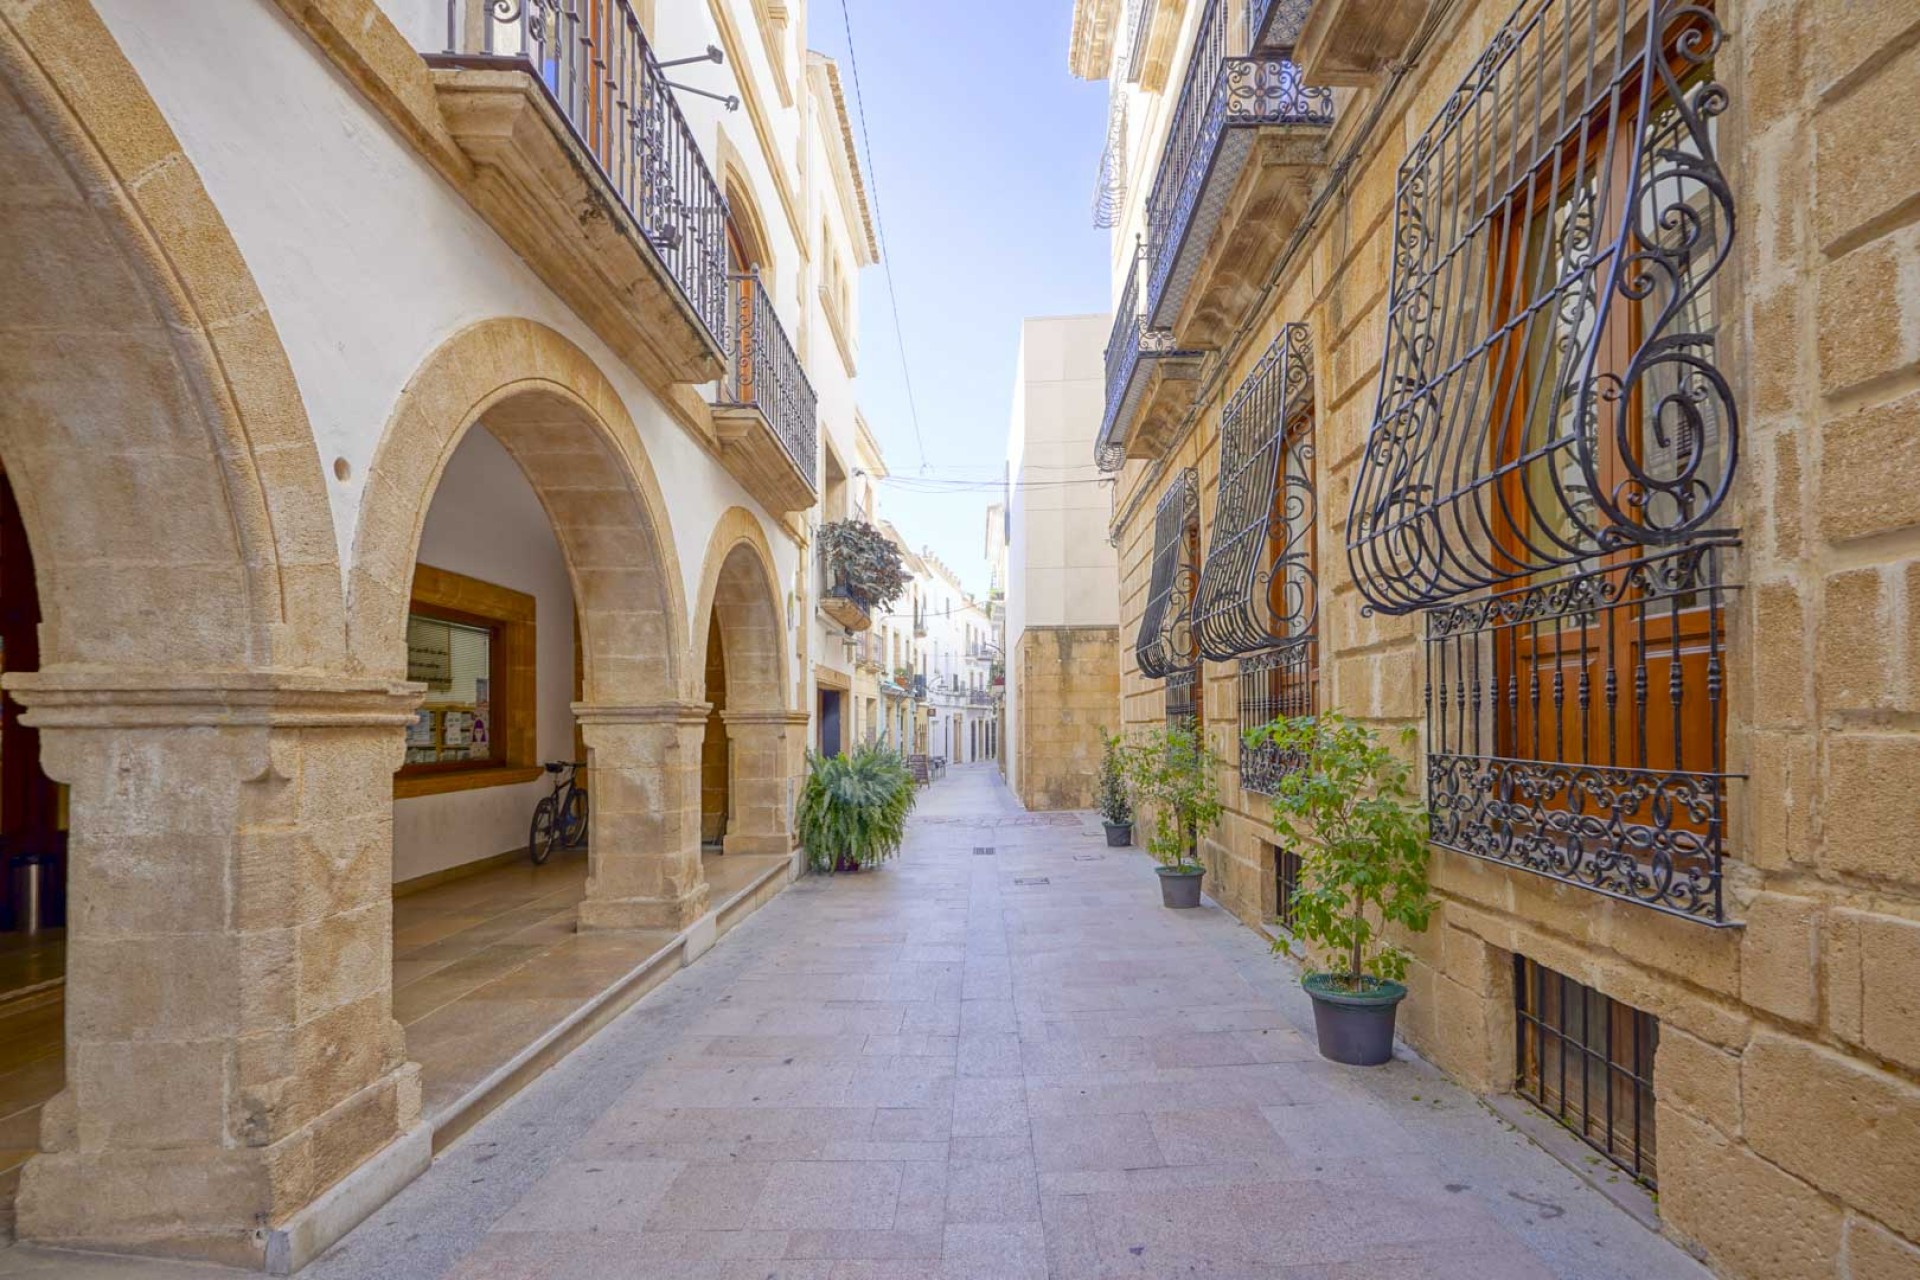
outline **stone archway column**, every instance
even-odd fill
[[[768,711],[722,711],[721,718],[726,725],[730,748],[730,819],[723,846],[727,854],[789,854],[795,845],[791,818],[795,796],[795,760],[803,760],[809,715],[784,709]]]
[[[299,1265],[358,1221],[350,1205],[375,1206],[427,1165],[431,1139],[419,1122],[420,1084],[391,1011],[391,779],[404,754],[404,727],[421,694],[417,685],[270,674],[72,673],[54,669],[4,678],[39,734],[46,773],[71,787],[65,1089],[44,1108],[40,1151],[24,1167],[16,1209],[19,1236],[36,1242],[195,1256],[278,1270]],[[324,1196],[352,1173],[355,1191]]]
[[[581,929],[683,929],[708,912],[709,890],[700,864],[700,753],[710,706],[704,702],[671,702],[644,706],[575,704],[573,709],[588,751],[590,804],[589,870],[586,894],[578,910]]]

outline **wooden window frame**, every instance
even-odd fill
[[[481,761],[449,761],[401,765],[394,775],[395,800],[497,786],[516,785],[535,780],[543,771],[537,757],[537,716],[535,599],[532,595],[430,565],[416,565],[408,614],[490,630],[489,675],[493,741],[499,744],[501,756]]]

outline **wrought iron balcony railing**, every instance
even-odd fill
[[[994,701],[994,696],[991,690],[975,689],[969,691],[969,702],[973,705],[992,705]]]
[[[549,99],[634,220],[716,348],[724,348],[728,306],[728,264],[725,201],[628,0],[602,0],[586,5],[570,0],[447,0],[447,49],[432,61],[446,66],[523,69],[543,86]]]
[[[721,398],[722,405],[755,409],[764,417],[772,433],[811,486],[816,470],[818,451],[817,398],[756,271],[732,276],[734,299],[729,360]]]
[[[1143,392],[1144,363],[1152,360],[1189,358],[1194,354],[1176,350],[1170,333],[1147,327],[1141,291],[1145,249],[1138,245],[1120,297],[1105,353],[1106,391],[1102,428],[1096,447],[1096,459],[1102,470],[1117,471],[1124,460],[1124,445]]]
[[[1145,312],[1149,326],[1170,327],[1185,287],[1180,275],[1192,270],[1191,260],[1182,251],[1197,223],[1216,220],[1252,144],[1251,129],[1269,125],[1331,125],[1334,101],[1330,89],[1306,87],[1296,65],[1283,56],[1261,52],[1236,57],[1229,53],[1229,0],[1208,0],[1192,47],[1165,146],[1146,207],[1150,264]],[[1298,0],[1271,0],[1281,7]]]

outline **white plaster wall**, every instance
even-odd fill
[[[420,562],[533,595],[536,602],[536,738],[540,760],[573,758],[573,599],[563,555],[535,492],[505,449],[483,429],[470,430],[450,459],[429,511],[421,542]],[[544,780],[395,801],[394,880],[401,881],[524,846],[533,807],[548,787]]]
[[[672,421],[646,388],[362,99],[269,0],[168,4],[145,0],[99,0],[100,12],[183,144],[251,268],[287,350],[308,412],[330,494],[343,571],[348,567],[363,479],[399,393],[420,363],[453,332],[490,317],[522,315],[553,327],[588,352],[622,396],[664,493],[689,613],[693,614],[707,539],[720,513],[732,504],[759,511],[743,489]],[[800,260],[744,112],[726,122],[757,185],[777,258],[791,264]],[[716,39],[705,5],[662,3],[660,47],[699,49]],[[445,38],[427,30],[438,5],[386,0],[402,29],[440,48]],[[719,107],[688,96],[682,105],[711,157],[721,128]],[[798,551],[762,514],[783,582],[792,582]],[[776,113],[776,143],[789,155],[797,143],[795,112]],[[797,290],[791,277],[776,296],[783,316],[798,314]],[[695,67],[686,74],[701,85],[730,71]],[[349,479],[334,479],[334,459],[345,459]]]

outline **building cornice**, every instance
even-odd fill
[[[1082,80],[1101,80],[1106,79],[1112,56],[1112,40],[1118,0],[1076,0],[1073,8],[1068,63],[1071,73]]]
[[[880,250],[865,179],[859,163],[856,141],[847,109],[837,62],[816,51],[808,51],[808,74],[824,102],[831,104],[841,146],[831,154],[836,189],[848,228],[858,231],[852,237],[862,254],[858,265],[873,265],[879,261]]]

